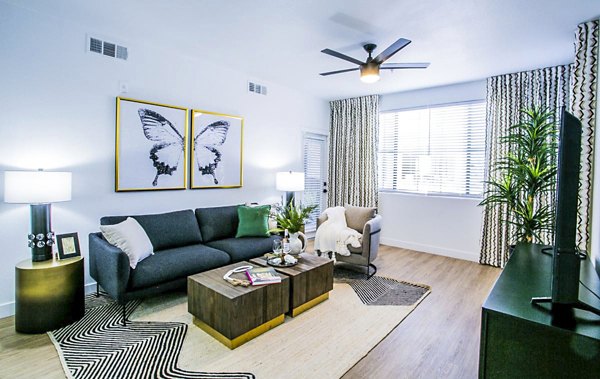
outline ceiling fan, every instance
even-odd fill
[[[379,80],[379,73],[380,69],[423,69],[428,67],[431,63],[391,63],[383,64],[386,60],[411,43],[409,39],[400,38],[386,49],[374,58],[372,56],[372,52],[376,49],[377,45],[370,43],[364,45],[363,48],[369,55],[366,61],[364,62],[346,55],[330,49],[325,49],[320,52],[351,62],[358,65],[360,67],[320,73],[320,75],[325,76],[353,71],[360,70],[361,80],[367,83],[373,83]]]

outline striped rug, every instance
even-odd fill
[[[209,379],[244,379],[255,378],[252,373],[216,373],[189,371],[178,368],[177,362],[188,327],[185,323],[175,322],[146,322],[138,321],[128,322],[126,326],[121,325],[121,306],[106,296],[87,295],[85,316],[79,321],[57,330],[48,333],[58,352],[67,377],[81,379],[154,378]],[[131,314],[142,301],[132,301],[127,304],[127,314]]]
[[[334,280],[338,283],[348,283],[363,303],[367,305],[385,305],[408,306],[414,305],[428,293],[431,289],[427,285],[411,283],[390,278],[374,275],[370,279],[366,279],[364,273],[360,273],[347,269],[335,266],[334,275]]]
[[[191,316],[187,311],[187,298],[185,293],[171,293],[128,304],[127,311],[132,321],[125,326],[121,326],[121,307],[108,297],[97,298],[92,295],[86,298],[86,315],[81,321],[50,333],[68,378],[212,378],[234,379],[269,378],[304,379],[308,377],[319,378],[340,378],[408,316],[429,293],[428,287],[376,276],[368,280],[347,278],[341,282],[337,278],[329,299],[294,318],[286,317],[283,324],[233,350],[229,349],[194,325]],[[405,301],[410,304],[400,305],[396,298],[404,296],[416,288],[425,290],[416,301]]]

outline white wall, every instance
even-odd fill
[[[99,218],[104,215],[150,213],[207,206],[227,205],[249,201],[277,202],[281,194],[274,189],[275,172],[288,169],[301,170],[301,138],[304,131],[328,132],[328,106],[327,102],[263,80],[216,66],[219,60],[211,56],[198,60],[169,49],[167,40],[162,44],[144,45],[144,41],[128,40],[126,26],[119,30],[106,30],[100,19],[96,25],[80,25],[49,17],[0,2],[0,49],[3,53],[0,62],[0,171],[16,169],[59,169],[73,172],[73,201],[53,205],[53,228],[56,233],[79,232],[83,256],[87,257],[87,234],[98,229]],[[243,116],[245,120],[244,137],[244,188],[228,189],[114,193],[114,174],[115,97],[119,95],[119,81],[126,81],[130,87],[126,97]],[[30,251],[26,246],[26,236],[29,230],[29,210],[27,205],[0,203],[0,318],[14,313],[14,267],[16,263],[30,257]],[[101,36],[119,37],[130,48],[130,59],[125,62],[86,52],[86,33],[91,31]],[[256,95],[245,91],[249,78],[269,86],[269,96]],[[91,285],[93,281],[86,272],[85,284]]]
[[[474,261],[478,261],[480,247],[479,246],[482,217],[482,209],[476,206],[481,199],[471,199],[381,192],[379,199],[379,211],[383,217],[382,236],[382,243],[389,245],[407,248],[425,252]],[[486,98],[486,81],[473,82],[385,95],[381,97],[380,107],[381,111],[465,101]]]

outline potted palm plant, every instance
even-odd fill
[[[553,231],[554,217],[554,204],[546,198],[549,192],[553,192],[556,184],[557,131],[552,112],[542,107],[534,107],[527,109],[521,110],[522,122],[510,127],[509,134],[501,139],[500,143],[505,145],[507,154],[495,164],[496,180],[487,181],[488,188],[484,195],[484,200],[478,205],[501,206],[507,207],[504,222],[506,228],[514,233],[509,236],[509,244],[520,242],[534,243],[543,241],[542,232]]]
[[[304,250],[306,245],[306,238],[302,231],[304,228],[304,224],[311,214],[317,207],[316,205],[303,206],[302,204],[297,205],[292,201],[286,206],[278,207],[276,212],[275,219],[277,222],[278,227],[270,231],[280,233],[287,229],[290,234],[290,246],[292,253],[297,254]],[[299,240],[299,236],[303,237],[304,244]]]

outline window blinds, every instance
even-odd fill
[[[379,188],[383,191],[399,191],[430,194],[446,194],[460,196],[481,196],[483,189],[485,150],[485,101],[477,101],[426,108],[380,113],[380,125],[378,158],[379,162]]]
[[[321,208],[323,192],[323,175],[324,153],[325,141],[324,137],[308,135],[304,137],[303,148],[304,165],[305,183],[305,189],[303,193],[303,205],[307,206],[312,205],[317,205],[317,207],[311,214],[305,225],[305,231],[310,232],[316,230],[316,220],[322,212]]]

